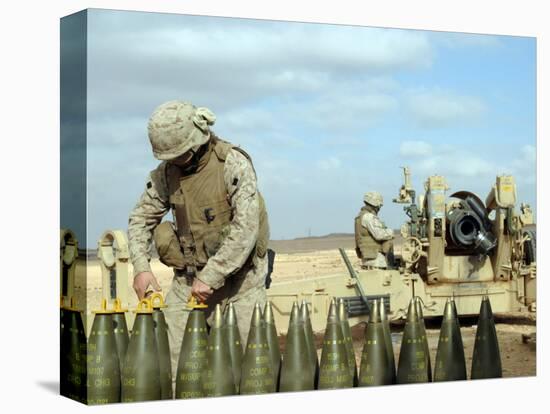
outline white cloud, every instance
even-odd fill
[[[270,130],[276,129],[278,125],[272,111],[260,108],[241,107],[237,109],[228,111],[218,115],[218,120],[213,128],[215,129],[216,125],[223,125],[223,127],[242,132],[255,131],[269,126]]]
[[[346,135],[338,136],[336,140],[335,137],[330,135],[319,143],[325,148],[331,151],[337,149],[341,152],[339,153],[346,152],[356,153],[356,151],[360,150],[358,147],[369,145],[369,141],[362,135]]]
[[[363,80],[363,84],[365,88],[373,92],[397,92],[400,88],[400,84],[393,78],[389,76],[373,76],[367,78]]]
[[[411,93],[408,100],[408,110],[414,122],[420,126],[428,128],[454,126],[474,122],[480,119],[487,110],[486,106],[480,98],[471,96],[459,95],[452,92],[435,89],[428,91],[420,91]]]
[[[412,141],[411,144],[407,144],[404,153],[402,144],[400,153],[412,168],[413,174],[419,174],[423,177],[433,175],[442,175],[461,179],[479,177],[477,178],[493,176],[497,170],[496,166],[488,157],[478,153],[460,148],[452,147],[448,145],[432,146],[430,144],[420,141]]]
[[[219,111],[267,98],[275,94],[279,97],[295,94],[335,91],[354,80],[359,80],[372,92],[379,92],[396,86],[390,75],[398,71],[429,67],[433,58],[432,48],[426,33],[403,30],[281,22],[275,22],[190,16],[174,16],[92,10],[89,19],[88,56],[89,66],[90,114],[109,116],[113,112],[147,116],[159,102],[180,97]]]
[[[139,147],[150,147],[147,132],[147,127],[148,117],[143,118],[135,117],[117,117],[119,118],[93,119],[87,123],[88,148],[95,148],[100,147],[106,149],[112,148],[114,146],[128,146],[132,148]]]
[[[92,224],[100,231],[117,219],[121,226],[126,225],[127,213],[143,188],[146,173],[157,163],[152,156],[146,133],[147,118],[158,104],[169,99],[184,99],[212,109],[218,117],[214,131],[235,144],[240,144],[253,158],[261,190],[269,201],[269,213],[274,235],[293,236],[309,226],[321,234],[332,231],[353,230],[353,218],[364,190],[377,189],[390,199],[400,183],[399,162],[394,156],[398,144],[391,134],[403,124],[401,109],[422,127],[462,125],[480,118],[486,109],[481,99],[441,90],[418,90],[403,94],[402,87],[410,84],[415,72],[431,66],[434,56],[434,35],[427,32],[173,15],[100,11],[91,11],[89,20],[88,79],[88,118],[90,150],[90,200],[94,200],[93,211],[101,213]],[[400,144],[399,153],[410,162],[414,179],[423,179],[432,174],[446,175],[451,186],[487,193],[496,172],[489,153],[471,153],[437,142],[409,140]],[[535,152],[525,148],[518,152],[517,169]],[[403,214],[401,206],[395,206],[395,224],[401,223]],[[331,203],[325,202],[330,192]]]
[[[407,157],[402,154],[404,165],[408,165],[411,169],[413,184],[419,194],[424,192],[423,184],[428,176],[439,175],[444,176],[449,187],[448,195],[460,190],[467,190],[479,195],[483,201],[494,184],[497,175],[510,174],[514,175],[517,185],[518,203],[523,202],[531,203],[532,208],[536,206],[536,178],[535,157],[536,153],[534,145],[525,145],[517,149],[516,154],[508,152],[501,153],[482,150],[468,146],[460,147],[449,144],[431,144],[431,153],[424,157]]]
[[[480,177],[490,175],[495,175],[496,169],[495,164],[488,160],[475,154],[466,152],[456,154],[458,155],[447,161],[453,163],[449,166],[449,170],[459,176],[468,177]]]
[[[400,156],[407,158],[426,157],[432,155],[432,146],[428,143],[424,141],[403,141],[400,146]]]
[[[509,168],[509,172],[515,175],[517,181],[527,185],[536,183],[536,164],[537,158],[536,147],[532,145],[524,145],[520,150],[517,158],[512,161]]]
[[[267,72],[258,73],[253,80],[255,87],[260,88],[264,85],[268,85],[272,89],[278,89],[282,92],[317,92],[323,89],[331,81],[327,73],[315,72],[314,70],[296,69],[282,69],[277,72]]]
[[[515,158],[511,162],[508,167],[510,172],[517,174],[536,170],[536,161],[537,155],[535,146],[527,144],[523,146],[515,153]]]
[[[335,157],[329,157],[325,159],[318,160],[316,164],[318,168],[322,170],[327,171],[338,169],[340,168],[341,164],[341,162],[339,158]]]
[[[331,64],[346,67],[356,64],[372,69],[423,67],[431,64],[433,56],[429,32],[339,25],[298,23],[247,19],[210,17],[154,13],[90,10],[88,26],[95,38],[94,42],[100,42],[107,50],[123,47],[125,54],[141,53],[151,56],[169,55],[175,57],[190,53],[199,60],[228,60],[230,68],[236,62],[242,67],[250,62],[238,58],[252,56],[255,66],[267,62],[280,62],[283,66],[289,62],[303,63],[313,60],[321,63],[328,58]],[[214,48],[218,53],[210,53]]]
[[[336,94],[326,95],[322,96],[306,108],[302,108],[299,112],[303,118],[304,121],[325,129],[357,129],[362,127],[369,126],[383,115],[396,107],[396,100],[392,96],[383,94],[355,95],[342,94],[337,92]]]
[[[476,47],[493,48],[502,46],[502,38],[505,36],[480,34],[462,33],[454,33],[430,32],[430,38],[435,44],[454,49],[457,48]]]
[[[536,147],[532,145],[526,145],[521,148],[522,159],[525,163],[529,163],[529,167],[532,167],[536,162],[537,153],[536,152]]]
[[[341,26],[322,26],[315,28],[310,26],[305,28],[304,35],[308,32],[317,37],[301,45],[306,56],[313,57],[317,56],[323,60],[327,58],[335,64],[344,67],[359,65],[365,70],[378,71],[378,70],[426,67],[430,66],[432,61],[432,51],[426,35],[422,32]]]

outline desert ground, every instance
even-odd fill
[[[344,247],[355,268],[360,268],[354,250],[354,240],[352,235],[339,234],[324,237],[277,241],[270,241],[270,247],[277,252],[272,278],[274,284],[278,281],[310,278],[347,271],[336,248]],[[497,333],[499,341],[504,377],[532,376],[536,375],[536,340],[526,340],[525,335],[536,333],[536,318],[534,314],[522,316],[495,315]],[[76,287],[77,307],[84,308],[83,304],[87,303],[86,310],[88,331],[91,325],[92,310],[99,308],[101,297],[101,272],[99,263],[93,254],[88,252],[87,278],[84,277],[84,262],[80,262],[77,270]],[[476,329],[476,318],[461,318],[461,330],[469,372]],[[435,360],[441,319],[435,318],[426,322],[428,340],[433,364]],[[359,324],[351,328],[357,362],[360,363],[364,331],[364,324]],[[158,263],[156,275],[164,292],[168,292],[172,278],[170,270]],[[397,361],[403,327],[403,323],[392,323],[392,336],[396,361]],[[135,309],[137,298],[129,282],[130,299],[129,308]],[[316,335],[318,352],[321,353],[322,333]],[[284,350],[285,336],[280,337],[281,350]],[[129,320],[134,320],[129,312]]]
[[[355,256],[353,236],[347,235],[334,235],[336,236],[271,242],[271,246],[277,253],[273,274],[273,281],[301,278],[308,278],[347,271],[338,252],[338,247],[343,247],[355,268],[359,270],[359,263]],[[511,315],[495,315],[496,326],[501,355],[503,372],[503,377],[536,376],[536,343],[531,340],[524,342],[524,335],[534,334],[536,330],[536,316],[532,314],[528,316]],[[461,330],[469,377],[477,322],[475,318],[460,318]],[[439,336],[440,318],[426,321],[426,326],[432,366],[435,360]],[[365,328],[364,324],[358,324],[352,328],[353,341],[358,367],[360,363]],[[392,339],[396,361],[397,362],[404,323],[392,323]],[[319,355],[322,344],[322,334],[317,334],[316,338]],[[281,348],[284,349],[284,336],[281,340]]]

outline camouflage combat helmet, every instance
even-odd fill
[[[369,192],[365,193],[364,198],[363,197],[364,202],[374,207],[381,207],[383,204],[383,199],[382,195],[378,192]]]
[[[178,157],[194,147],[199,146],[205,143],[210,139],[210,133],[209,126],[213,125],[216,119],[215,115],[208,109],[203,107],[196,107],[190,103],[181,101],[170,101],[162,104],[154,110],[149,120],[148,127],[148,134],[155,158],[162,160],[170,160]]]

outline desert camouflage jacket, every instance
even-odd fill
[[[233,214],[229,227],[228,234],[216,254],[208,259],[207,263],[198,276],[199,279],[211,287],[217,289],[224,285],[225,279],[239,270],[245,263],[257,241],[259,229],[259,215],[260,209],[256,175],[250,161],[239,151],[232,149],[228,153],[224,166],[224,180]],[[165,171],[167,162],[162,162],[156,169],[151,172],[147,180],[144,192],[129,216],[128,232],[130,255],[134,268],[134,276],[145,271],[151,271],[149,261],[154,229],[159,224],[170,209],[169,194]]]
[[[387,227],[380,219],[377,215],[369,211],[367,211],[363,216],[361,220],[362,226],[366,228],[374,239],[380,242],[392,239],[393,237],[393,230]]]

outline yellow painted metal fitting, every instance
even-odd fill
[[[98,310],[92,311],[92,313],[97,314],[112,314],[113,312],[112,310],[108,310],[107,307],[107,301],[106,299],[102,299],[101,304],[101,308]]]
[[[150,299],[142,299],[137,305],[137,307],[135,311],[133,311],[137,314],[152,314],[153,312],[153,308],[152,303]]]
[[[73,296],[70,297],[70,302],[69,306],[66,306],[62,309],[64,309],[72,311],[80,312],[80,310],[76,308],[76,302]]]
[[[149,297],[152,303],[154,309],[164,308],[167,307],[164,300],[162,293],[158,292],[153,292]]]
[[[207,306],[206,304],[197,302],[196,298],[193,296],[191,296],[186,306],[190,309],[204,309],[208,308],[208,304]]]
[[[114,301],[114,309],[113,313],[124,313],[128,311],[128,309],[123,309],[121,305],[121,301],[120,298],[115,298]]]

